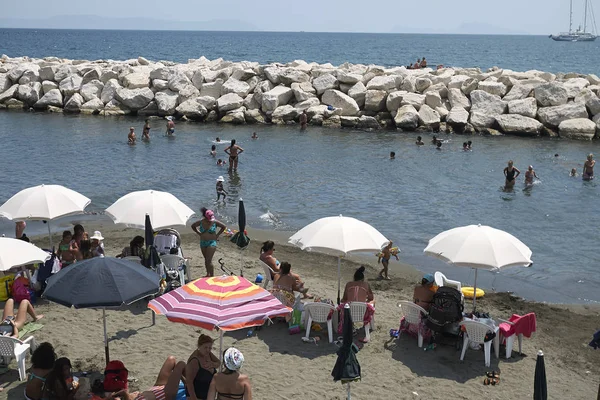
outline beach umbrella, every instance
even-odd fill
[[[351,252],[379,251],[390,242],[381,233],[370,225],[357,219],[340,215],[340,216],[322,218],[306,226],[290,237],[288,242],[299,247],[303,250],[323,250],[335,252],[338,257],[338,291],[337,300],[339,305],[340,299],[341,273],[341,257],[346,255]]]
[[[208,330],[213,330],[217,327],[220,331],[220,345],[222,354],[223,331],[231,331],[263,325],[265,321],[271,318],[290,314],[291,310],[285,306],[268,291],[250,282],[246,278],[235,276],[219,276],[198,279],[154,299],[149,302],[149,308],[158,314],[166,316],[169,321],[198,327]]]
[[[6,271],[14,267],[38,263],[44,263],[51,255],[45,251],[30,243],[17,239],[2,237],[0,239],[0,271]]]
[[[539,350],[537,355],[535,371],[534,382],[534,391],[533,400],[547,400],[547,384],[545,366],[543,351]]]
[[[342,345],[337,352],[338,357],[331,374],[335,382],[340,381],[347,386],[347,399],[351,400],[351,389],[350,384],[355,381],[359,381],[361,377],[361,368],[356,357],[356,353],[358,349],[353,342],[353,321],[351,316],[349,303],[344,306],[344,317],[342,331],[343,338]]]
[[[68,307],[81,308],[102,308],[103,314],[104,339],[106,362],[110,362],[106,324],[106,308],[117,307],[131,304],[148,296],[158,293],[160,282],[159,276],[139,263],[127,260],[109,257],[96,257],[84,261],[75,263],[50,277],[46,288],[43,294],[44,298]]]
[[[150,217],[154,229],[157,230],[164,228],[176,226],[185,226],[187,222],[195,212],[171,193],[152,190],[144,190],[130,193],[120,198],[114,203],[106,209],[106,214],[110,216],[114,222],[124,224],[130,227],[141,229],[145,229],[145,224],[146,214]]]
[[[495,271],[508,267],[519,266],[529,267],[532,263],[531,258],[532,252],[527,246],[514,236],[504,231],[487,226],[477,225],[469,225],[448,230],[441,233],[430,240],[428,246],[424,249],[424,253],[447,262],[458,267],[466,267],[475,269],[474,294],[477,288],[477,271],[481,269]],[[477,296],[473,295],[473,308],[475,308]]]
[[[79,214],[83,213],[85,207],[90,204],[91,200],[77,192],[60,185],[39,185],[22,190],[13,196],[0,207],[0,214],[6,218],[17,221],[22,220],[40,220],[48,222],[48,231],[50,238],[50,248],[53,247],[51,235],[50,221],[66,216]]]
[[[250,238],[245,234],[246,226],[246,214],[244,204],[242,199],[240,198],[239,202],[238,217],[238,225],[239,231],[232,236],[231,241],[236,244],[239,248],[243,249],[247,247],[250,242]]]

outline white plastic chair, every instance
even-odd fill
[[[467,349],[469,347],[469,343],[473,343],[481,345],[484,345],[485,366],[490,368],[491,356],[491,349],[493,341],[491,340],[485,342],[485,337],[488,332],[494,332],[493,328],[489,325],[481,322],[469,320],[461,321],[459,326],[464,326],[466,330],[464,336],[462,352],[460,358],[461,362],[463,360]],[[495,357],[498,357],[497,352]],[[494,348],[495,352],[496,348]]]
[[[310,333],[312,322],[321,323],[327,323],[329,343],[333,343],[333,333],[332,318],[328,319],[330,312],[335,311],[335,307],[329,304],[313,302],[305,304],[304,310],[308,318],[306,325],[306,337],[310,337]]]
[[[270,266],[265,263],[261,260],[261,261],[263,268],[263,289],[267,289],[269,284],[272,280],[271,278],[271,274],[275,274],[275,273]]]
[[[23,341],[12,337],[0,336],[0,355],[8,366],[11,359],[16,358],[19,372],[19,378],[21,381],[26,380],[27,376],[25,363],[27,350],[30,350],[31,346],[36,344],[32,335]]]
[[[413,324],[419,327],[421,323],[422,318],[428,314],[427,311],[420,306],[416,304],[409,301],[402,301],[397,305],[400,307],[402,315],[409,324]],[[418,330],[418,347],[423,347],[423,338],[422,333],[420,328]],[[401,332],[400,330],[398,333],[398,338],[400,338]]]
[[[141,264],[142,261],[140,257],[138,256],[125,256],[127,257],[123,257],[122,259],[139,263]]]
[[[186,259],[178,255],[167,254],[159,257],[167,270],[177,271],[182,286],[185,285],[185,280],[183,268],[182,266],[186,263]]]
[[[367,304],[362,302],[350,302],[350,311],[352,319],[354,323],[359,323],[363,324],[365,314],[367,310]],[[364,325],[365,333],[365,337],[366,341],[370,341],[370,330],[375,329],[375,325],[374,314],[369,325]]]
[[[434,277],[435,282],[438,287],[442,287],[444,286],[448,287],[452,287],[456,289],[460,292],[462,287],[461,283],[458,281],[451,280],[446,277],[443,273],[439,272],[435,272]]]

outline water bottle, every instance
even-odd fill
[[[253,331],[251,328],[247,333],[247,337],[251,337],[253,335]]]

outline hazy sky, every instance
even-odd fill
[[[174,21],[171,29],[176,27],[178,21],[238,20],[253,24],[259,30],[282,31],[298,31],[415,32],[425,32],[456,31],[463,23],[471,26],[466,30],[493,30],[502,33],[516,32],[538,34],[549,34],[568,29],[569,0],[505,0],[498,2],[475,0],[380,0],[376,1],[352,0],[304,0],[290,3],[279,0],[237,0],[215,1],[181,0],[156,1],[148,0],[103,0],[97,3],[78,0],[28,0],[25,8],[21,2],[7,1],[2,4],[2,18],[27,19],[45,18],[63,15],[93,15],[112,18],[139,17]],[[583,0],[574,0],[574,26],[583,20]],[[148,26],[148,29],[169,29],[169,26]],[[120,28],[117,26],[107,26],[107,28]]]

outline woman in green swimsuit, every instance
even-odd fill
[[[192,230],[200,236],[200,245],[201,251],[205,260],[205,265],[207,272],[206,278],[214,276],[214,268],[212,261],[214,255],[216,251],[218,237],[225,231],[226,227],[223,223],[215,219],[213,211],[207,209],[203,207],[201,211],[203,218],[199,221],[198,221],[191,225]],[[216,228],[220,228],[218,232]]]
[[[56,356],[53,346],[47,342],[43,342],[36,348],[31,357],[31,367],[29,370],[29,377],[24,392],[24,398],[27,400],[37,400],[41,399],[46,377],[52,370],[57,357]]]

